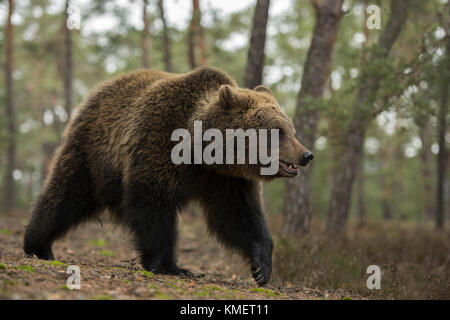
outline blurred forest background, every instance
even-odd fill
[[[450,7],[448,0],[310,0],[213,1],[209,0],[119,0],[115,1],[87,0],[0,0],[0,58],[4,76],[0,77],[0,171],[1,181],[0,214],[26,212],[40,189],[65,126],[74,109],[96,85],[121,73],[141,68],[151,68],[181,73],[205,65],[222,68],[235,78],[240,86],[251,88],[261,83],[270,87],[281,106],[294,120],[300,142],[315,152],[315,162],[296,179],[274,181],[264,187],[269,224],[275,239],[274,279],[308,286],[367,294],[364,278],[367,265],[376,263],[382,266],[384,274],[382,297],[450,298],[450,234],[444,223],[449,219],[450,178],[447,168],[449,163]]]
[[[42,184],[55,148],[72,111],[97,84],[120,73],[141,68],[151,68],[182,73],[202,65],[210,65],[224,69],[236,79],[240,86],[252,88],[262,83],[270,87],[283,108],[295,121],[300,141],[315,152],[316,160],[299,178],[287,181],[279,180],[266,186],[267,212],[282,217],[282,233],[288,235],[308,231],[313,220],[321,223],[328,229],[345,230],[348,221],[395,220],[434,224],[441,229],[448,215],[450,182],[447,170],[450,135],[448,130],[450,21],[448,3],[443,0],[421,1],[417,0],[381,1],[351,0],[279,1],[137,0],[104,1],[66,0],[2,1],[0,3],[0,54],[4,76],[0,78],[0,141],[1,209],[28,208]]]

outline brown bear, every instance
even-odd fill
[[[261,194],[261,182],[277,176],[288,177],[296,176],[300,166],[305,166],[313,156],[296,138],[292,122],[279,107],[269,88],[259,86],[252,90],[238,88],[235,83],[226,73],[206,66],[186,74],[175,74],[149,70],[142,70],[123,75],[102,85],[88,96],[71,119],[65,131],[63,142],[55,154],[52,169],[33,208],[31,220],[26,229],[24,244],[25,253],[43,259],[54,259],[51,244],[73,227],[96,216],[107,208],[114,220],[126,226],[131,231],[144,268],[155,273],[186,275],[193,275],[176,265],[175,251],[177,235],[176,224],[178,212],[191,201],[198,201],[203,207],[208,228],[225,246],[237,250],[250,262],[253,276],[259,285],[267,283],[271,274],[272,241],[263,214]],[[174,164],[171,160],[171,151],[177,142],[171,140],[173,130],[184,128],[192,131],[194,121],[202,121],[203,128],[279,129],[279,170],[275,176],[261,176],[258,165],[250,164]]]

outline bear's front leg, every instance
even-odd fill
[[[202,203],[205,209],[207,223],[210,231],[216,235],[219,240],[226,246],[237,250],[241,253],[250,261],[251,267],[251,271],[256,282],[261,286],[265,285],[270,279],[272,268],[272,250],[273,246],[272,241],[261,207],[261,202],[259,190],[257,183],[249,180],[239,178],[227,177],[222,177],[220,182],[214,187],[212,186],[208,188],[208,194],[202,199]]]
[[[260,241],[253,244],[251,249],[250,258],[251,266],[251,270],[253,277],[257,283],[261,286],[265,285],[269,280],[271,275],[272,267],[272,255],[273,245],[272,240],[269,235],[269,238]]]

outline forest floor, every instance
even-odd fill
[[[71,232],[62,240],[55,243],[53,249],[57,261],[47,261],[26,257],[22,250],[24,230],[30,215],[24,212],[14,212],[0,215],[0,299],[341,299],[350,298],[344,293],[333,293],[286,284],[280,285],[272,282],[263,288],[257,287],[251,276],[249,267],[241,257],[225,249],[214,239],[208,235],[202,219],[187,214],[180,216],[179,226],[180,232],[178,254],[178,260],[180,267],[186,268],[198,275],[194,278],[157,275],[142,270],[137,258],[137,253],[133,250],[128,234],[108,221],[99,221],[86,224]],[[69,265],[75,265],[80,268],[81,280],[81,290],[70,290],[65,282],[69,276],[66,272]]]

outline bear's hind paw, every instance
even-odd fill
[[[196,277],[196,275],[188,270],[186,269],[176,267],[173,267],[169,268],[149,268],[149,271],[155,274],[172,275],[180,276],[184,277],[188,277],[192,278]]]

